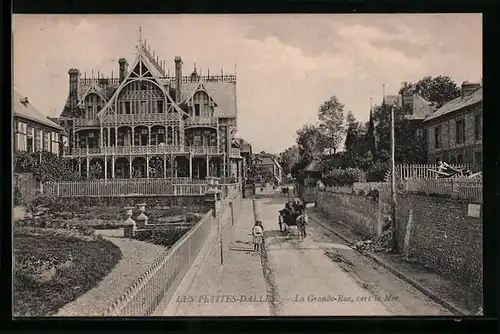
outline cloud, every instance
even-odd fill
[[[138,27],[142,26],[142,36],[173,72],[173,57],[182,56],[184,63],[183,73],[189,73],[195,64],[205,72],[233,72],[237,63],[238,134],[251,142],[255,150],[277,152],[293,144],[296,130],[306,123],[315,123],[318,106],[332,95],[336,95],[359,120],[367,120],[371,96],[375,104],[382,100],[382,84],[386,84],[386,94],[396,94],[402,81],[415,81],[427,75],[449,75],[457,82],[479,79],[482,69],[482,37],[481,16],[477,15],[372,15],[14,15],[14,71],[15,87],[47,115],[59,115],[68,93],[68,69],[74,66],[89,75],[91,71],[117,75],[119,57],[126,57],[130,62],[134,60],[135,46],[139,38]]]

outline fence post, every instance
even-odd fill
[[[40,191],[43,195],[44,191],[43,187],[44,188],[43,182],[40,182]]]
[[[232,226],[234,226],[235,222],[234,211],[233,201],[232,201],[228,204],[230,205],[231,213]]]
[[[60,184],[61,183],[57,182],[57,196],[60,196]]]

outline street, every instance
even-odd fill
[[[399,279],[364,256],[348,247],[344,242],[319,224],[314,209],[309,209],[311,217],[309,221],[307,238],[301,243],[295,236],[290,237],[280,236],[276,213],[284,206],[285,198],[274,196],[270,198],[262,198],[261,215],[265,227],[267,258],[262,262],[266,273],[266,281],[274,295],[271,311],[274,315],[451,315],[448,311],[425,296],[407,283]]]

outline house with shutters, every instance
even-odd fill
[[[59,125],[45,116],[29,101],[28,97],[23,96],[14,89],[13,96],[13,139],[13,148],[14,152],[27,152],[32,153],[45,151],[53,153],[58,155],[62,154],[63,143],[67,138],[64,129]]]
[[[220,177],[242,176],[242,158],[235,136],[237,129],[236,73],[212,73],[202,74],[195,67],[189,75],[183,75],[183,62],[180,56],[174,58],[175,74],[171,77],[165,61],[161,61],[144,41],[140,40],[136,47],[136,55],[130,66],[126,59],[120,58],[118,62],[119,77],[104,77],[99,73],[89,78],[77,69],[69,69],[69,92],[66,103],[58,121],[67,131],[69,138],[64,155],[74,162],[74,167],[82,177],[89,177],[91,171],[101,171],[91,177],[110,179],[183,177],[201,179],[211,176]]]
[[[474,83],[464,82],[461,87],[461,95],[443,105],[433,113],[425,118],[424,123],[427,135],[427,149],[428,163],[434,164],[441,160],[451,164],[471,164],[482,167],[482,138],[483,118],[482,114],[483,108],[483,92],[481,83]]]

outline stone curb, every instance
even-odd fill
[[[362,250],[358,250],[358,252],[364,255],[383,267],[401,279],[408,283],[431,299],[445,308],[454,313],[460,315],[470,315],[464,311],[450,303],[442,299],[436,294],[430,290],[426,288],[416,281],[410,278],[389,264],[384,260],[377,256],[369,252]],[[319,225],[324,228],[331,232],[346,242],[352,245],[353,241],[351,240],[340,233],[327,226],[323,224],[315,217],[310,217]]]

